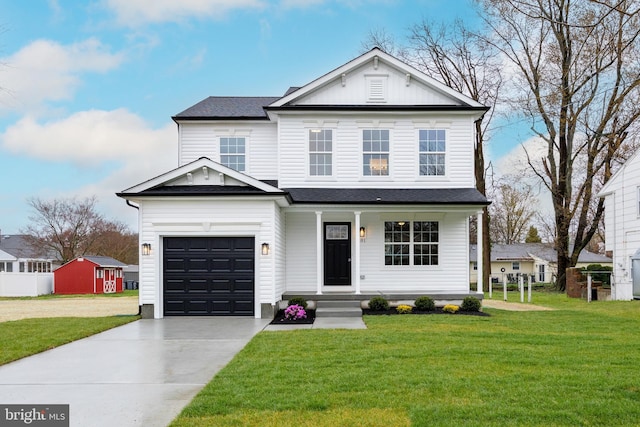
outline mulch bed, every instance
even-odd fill
[[[306,310],[307,317],[299,320],[287,319],[284,316],[284,310],[279,310],[274,318],[270,323],[275,325],[280,324],[313,324],[315,319],[315,310]]]
[[[413,309],[410,314],[425,315],[464,315],[475,316],[490,317],[490,314],[483,312],[470,312],[460,311],[453,313],[444,312],[441,307],[437,307],[434,311],[421,311]],[[375,311],[368,309],[362,309],[363,314],[370,315],[400,315],[395,308],[391,308],[385,311]]]

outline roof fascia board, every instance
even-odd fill
[[[249,176],[204,157],[202,157],[192,162],[184,165],[144,182],[124,190],[120,194],[124,196],[133,193],[137,193],[159,186],[177,178],[185,174],[199,169],[203,167],[207,167],[217,172],[222,173],[227,176],[268,193],[278,193],[282,192],[281,190]]]

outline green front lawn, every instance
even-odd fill
[[[595,302],[588,305],[584,301],[567,299],[564,295],[535,293],[534,302],[555,307],[554,311],[530,312],[511,312],[487,309],[491,317],[452,315],[365,316],[368,330],[300,330],[288,332],[264,332],[257,335],[239,355],[212,380],[173,423],[172,427],[193,426],[407,426],[513,426],[638,425],[640,418],[640,302]]]
[[[139,319],[139,316],[116,316],[112,317],[80,318],[36,318],[5,322],[0,322],[0,365],[56,347],[130,322]]]

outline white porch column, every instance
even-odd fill
[[[483,243],[483,226],[482,228],[483,211],[478,211],[477,216],[477,267],[477,293],[483,294]]]
[[[323,273],[322,254],[323,242],[322,235],[323,237],[322,228],[322,211],[316,211],[316,239],[317,261],[317,294],[322,295]]]
[[[354,211],[355,219],[355,233],[354,233],[356,237],[355,242],[355,257],[354,255],[355,263],[354,267],[355,279],[355,293],[360,295],[360,264],[361,240],[360,236],[361,218],[360,219],[361,211]]]

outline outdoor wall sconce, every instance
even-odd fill
[[[359,232],[359,236],[360,234],[361,241],[364,241],[366,237],[366,231],[365,227],[360,227]]]
[[[149,243],[143,243],[141,246],[142,254],[143,256],[147,256],[151,254],[151,244]]]
[[[270,250],[269,245],[268,243],[262,243],[261,248],[261,254],[264,255],[268,255]]]

